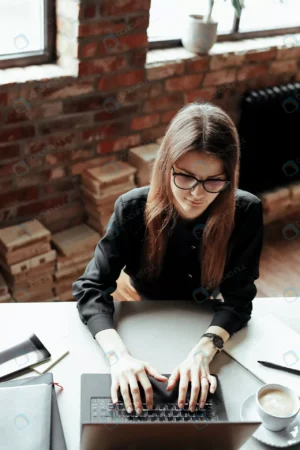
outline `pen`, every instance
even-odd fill
[[[288,372],[293,374],[300,375],[300,370],[289,368],[268,362],[264,361],[256,361],[259,363],[267,367],[268,367],[284,371]]]

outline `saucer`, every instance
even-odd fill
[[[271,431],[267,429],[261,424],[252,436],[262,443],[276,447],[282,448],[291,446],[296,444],[300,442],[300,413],[299,413],[290,424],[284,429],[280,431]],[[246,399],[241,407],[240,416],[242,421],[262,421],[257,411],[255,398],[257,394],[253,394]]]

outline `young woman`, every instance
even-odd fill
[[[150,186],[132,189],[118,198],[104,236],[97,245],[93,259],[89,262],[83,275],[73,283],[73,295],[78,301],[77,306],[81,320],[86,325],[103,350],[110,366],[112,379],[111,394],[113,402],[118,401],[117,393],[119,386],[126,407],[130,413],[133,407],[129,393],[130,388],[137,413],[141,413],[142,405],[138,384],[138,380],[145,391],[147,409],[153,408],[153,392],[147,374],[163,382],[168,381],[149,362],[139,360],[130,355],[116,329],[113,322],[114,307],[112,294],[116,289],[116,282],[122,269],[129,276],[133,291],[140,298],[168,300],[190,300],[200,303],[209,300],[215,313],[208,329],[184,360],[173,370],[168,383],[168,389],[172,389],[179,380],[179,408],[185,403],[189,381],[191,385],[190,411],[194,411],[196,404],[203,408],[209,390],[214,393],[216,386],[216,378],[210,375],[209,363],[233,333],[244,327],[251,317],[252,303],[257,291],[254,281],[259,277],[259,263],[263,242],[263,221],[262,204],[259,198],[248,192],[238,189],[240,148],[236,127],[228,115],[220,108],[208,103],[187,105],[180,110],[171,122],[159,149],[152,171]],[[219,293],[222,297],[221,301],[216,299]]]

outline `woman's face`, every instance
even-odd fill
[[[173,165],[175,172],[187,175],[193,175],[202,181],[210,178],[226,180],[226,174],[224,170],[223,162],[217,158],[204,152],[195,151],[191,151],[177,159],[177,160]],[[220,193],[210,193],[205,190],[202,184],[198,184],[197,187],[192,190],[184,190],[177,187],[174,182],[174,178],[171,169],[170,178],[171,189],[174,197],[174,204],[180,216],[186,219],[192,219],[197,217],[203,213],[219,194]],[[199,205],[192,204],[190,201],[199,203]]]

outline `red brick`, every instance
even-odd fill
[[[145,48],[145,54],[148,41],[146,32],[142,34],[132,34],[126,35],[126,34],[118,36],[112,43],[113,44],[108,44],[108,41],[102,40],[99,46],[99,51],[102,56],[108,53],[112,54],[113,53],[123,53],[130,50],[138,48]]]
[[[63,204],[67,204],[68,196],[66,195],[62,195],[58,198],[50,199],[44,199],[38,202],[33,203],[25,205],[18,207],[17,214],[21,216],[24,215],[29,216],[41,213],[47,211],[48,209],[57,207],[57,208]]]
[[[66,162],[70,161],[70,150],[68,151],[64,150],[66,151],[60,151],[50,152],[45,155],[45,161],[47,165],[55,165],[61,163],[68,163]]]
[[[140,11],[149,11],[150,7],[150,0],[120,0],[117,2],[113,2],[110,0],[102,0],[100,7],[100,16],[111,16],[116,15],[114,16],[131,13],[136,13]]]
[[[286,60],[284,61],[276,61],[272,62],[269,69],[269,73],[272,74],[287,74],[291,75],[297,73],[297,61],[295,60]]]
[[[38,191],[37,187],[33,186],[32,187],[20,189],[18,190],[8,192],[4,194],[0,195],[0,202],[1,208],[3,208],[17,204],[23,202],[36,200],[38,197]]]
[[[209,57],[197,57],[197,59],[189,59],[185,61],[185,70],[187,74],[193,73],[196,72],[201,72],[209,69]]]
[[[95,57],[97,53],[98,43],[99,42],[94,42],[82,43],[83,42],[79,43],[79,58],[84,58]]]
[[[126,132],[128,130],[128,126],[126,122],[122,121],[122,122],[112,124],[99,127],[82,131],[81,134],[81,140],[90,142],[93,141],[102,140],[110,137],[116,135]]]
[[[179,63],[175,63],[167,64],[163,63],[156,66],[152,66],[147,68],[147,79],[151,81],[154,80],[164,79],[175,75],[179,75],[183,74],[184,70],[184,64],[185,63],[181,62]]]
[[[177,109],[175,110],[169,111],[162,114],[161,117],[161,122],[164,123],[169,123],[176,114],[177,114],[178,110]]]
[[[156,83],[151,83],[148,87],[148,97],[151,98],[158,97],[156,96],[162,95],[163,91],[163,87],[162,83],[158,82]]]
[[[42,134],[50,134],[59,131],[74,129],[79,128],[86,125],[91,125],[93,122],[93,117],[88,114],[81,114],[71,118],[65,118],[61,117],[61,118],[54,121],[49,120],[45,123],[39,125],[39,132]]]
[[[29,155],[41,152],[48,146],[52,146],[63,149],[66,148],[71,148],[77,145],[77,135],[73,133],[66,133],[62,135],[57,135],[49,136],[37,139],[32,142],[26,143],[24,147],[24,154]]]
[[[118,31],[122,31],[125,27],[126,23],[125,19],[120,18],[113,22],[109,21],[98,21],[94,23],[80,24],[78,34],[79,37],[95,36],[102,35],[107,35],[115,33]]]
[[[87,159],[92,158],[95,154],[95,149],[93,148],[85,148],[87,149],[78,148],[80,149],[72,150],[71,155],[71,159],[74,160],[83,159]]]
[[[138,30],[143,29],[147,30],[147,29],[149,25],[149,14],[147,10],[147,13],[139,16],[132,17],[128,17],[128,25],[130,26],[130,30]]]
[[[15,164],[19,161],[15,162],[14,162],[6,164],[0,165],[0,178],[3,177],[7,177],[13,175],[15,176],[18,171],[16,167],[16,173],[14,168],[15,166]]]
[[[281,60],[281,59],[285,60],[289,60],[293,59],[297,60],[300,59],[300,46],[295,46],[297,47],[282,48],[278,48],[277,53],[277,59]]]
[[[173,94],[170,94],[162,96],[156,97],[152,99],[145,102],[144,105],[143,111],[146,112],[160,111],[167,110],[175,108],[180,108],[182,105],[182,97],[181,93],[177,93]]]
[[[7,94],[5,91],[4,93],[0,93],[0,106],[7,106],[8,102]]]
[[[252,51],[248,51],[245,55],[245,63],[250,62],[268,61],[269,60],[275,59],[277,54],[277,48],[272,48],[268,50],[263,50],[259,51],[258,49]]]
[[[131,86],[137,84],[145,79],[145,70],[138,70],[117,74],[112,76],[104,77],[98,81],[98,90],[103,91],[110,90],[127,86]]]
[[[129,135],[131,136],[122,137],[118,139],[109,141],[105,141],[98,144],[97,147],[97,153],[104,154],[129,148],[135,146],[139,145],[141,143],[141,139],[140,135]]]
[[[30,109],[25,111],[26,112],[18,112],[14,109],[10,109],[4,113],[3,124],[12,124],[29,121],[32,117],[32,112]]]
[[[210,69],[211,71],[218,70],[228,67],[233,67],[240,66],[243,64],[245,56],[244,53],[234,53],[230,54],[226,53],[225,54],[221,54],[213,55],[212,56],[210,60]]]
[[[100,59],[88,61],[81,61],[79,64],[79,77],[91,75],[96,74],[101,74],[110,73],[122,69],[126,67],[126,60],[124,56],[118,55]]]
[[[4,147],[0,147],[0,160],[7,160],[11,159],[18,158],[20,154],[20,149],[19,145],[5,145]]]
[[[266,64],[249,64],[251,65],[246,65],[242,67],[239,71],[237,75],[237,78],[239,81],[242,80],[264,76],[268,74],[269,70],[268,65]]]
[[[59,86],[50,88],[50,87],[43,90],[42,95],[43,98],[54,99],[73,98],[85,94],[93,93],[94,91],[93,82],[89,80],[79,80],[74,82],[69,81],[67,85],[60,87]]]
[[[103,104],[105,100],[107,97],[97,95],[96,97],[95,95],[85,98],[75,99],[64,102],[63,109],[64,114],[72,113],[85,112],[98,110],[103,108]]]
[[[178,77],[167,80],[165,84],[166,88],[167,91],[171,92],[175,91],[179,91],[197,88],[199,86],[203,79],[203,75],[185,75],[187,76]]]
[[[203,86],[211,86],[228,83],[235,81],[236,75],[236,69],[225,69],[223,70],[222,70],[210,72],[206,74],[204,79]]]
[[[70,191],[75,188],[74,187],[74,182],[71,180],[59,180],[57,181],[52,183],[46,184],[40,187],[40,193],[41,195],[45,195],[58,194],[63,192]]]
[[[99,112],[95,114],[94,119],[95,122],[101,121],[99,122],[114,120],[124,117],[128,117],[129,115],[136,114],[136,105],[126,107],[122,107],[111,113],[106,111]]]
[[[133,118],[132,122],[131,123],[131,129],[134,130],[139,130],[152,127],[158,124],[160,120],[160,118],[159,114],[155,113],[154,114],[145,116],[140,116]]]
[[[134,49],[127,53],[128,66],[132,68],[132,69],[139,68],[144,68],[146,63],[147,49],[148,48],[137,48],[139,49]]]
[[[35,130],[34,126],[30,125],[26,125],[28,126],[20,127],[20,126],[12,128],[4,128],[6,127],[1,128],[0,133],[0,143],[3,142],[9,142],[23,139],[30,138],[35,136]]]
[[[88,5],[81,4],[80,7],[80,18],[85,19],[89,19],[95,17],[97,8],[95,4],[86,4]]]
[[[15,187],[15,178],[11,178],[6,180],[3,180],[1,177],[0,182],[0,192],[2,193],[13,190]],[[0,222],[4,222],[3,221],[1,214],[0,215]]]
[[[165,125],[155,128],[152,128],[144,131],[142,135],[142,142],[149,141],[159,138],[165,135],[166,129],[167,126]]]
[[[211,101],[215,94],[215,88],[205,88],[193,91],[189,91],[185,93],[184,94],[184,99],[185,103],[196,102],[194,101],[200,102],[207,101]]]

